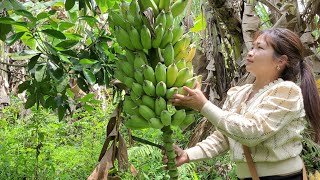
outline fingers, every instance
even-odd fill
[[[195,89],[201,90],[201,86],[199,82],[196,82]]]

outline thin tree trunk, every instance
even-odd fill
[[[7,58],[6,59],[4,48],[5,50],[5,45],[3,41],[0,40],[0,103],[0,108],[4,106],[9,104],[10,102],[10,100],[8,94],[9,83],[8,82],[8,69],[6,64],[2,64],[4,63],[7,63],[8,63]],[[4,62],[2,63],[1,62]]]

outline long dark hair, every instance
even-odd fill
[[[315,134],[315,142],[320,144],[320,99],[319,95],[313,75],[310,66],[304,61],[303,52],[304,48],[302,43],[298,35],[291,31],[287,29],[281,28],[277,28],[259,32],[258,35],[263,35],[268,45],[270,45],[275,50],[274,57],[280,57],[281,55],[285,55],[289,58],[286,66],[281,75],[281,79],[297,82],[299,75],[301,79],[301,85],[300,85],[303,97],[303,101],[307,119],[314,130]]]

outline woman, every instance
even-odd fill
[[[308,65],[304,62],[302,52],[303,46],[298,36],[294,33],[286,29],[278,28],[262,32],[254,42],[252,50],[248,53],[246,61],[246,70],[256,77],[254,84],[249,84],[242,86],[233,87],[227,93],[227,98],[222,109],[209,102],[199,89],[183,88],[188,92],[187,96],[176,94],[172,100],[175,105],[181,105],[189,107],[199,111],[215,126],[217,130],[203,141],[199,143],[194,147],[184,150],[175,146],[177,156],[176,161],[178,166],[191,161],[210,159],[230,149],[231,158],[235,163],[237,167],[237,175],[239,179],[251,179],[252,176],[249,169],[245,155],[245,151],[249,151],[248,155],[252,157],[256,171],[261,179],[302,179],[303,162],[299,155],[302,150],[302,138],[301,133],[304,129],[306,120],[308,120],[315,131],[316,136],[315,140],[318,144],[320,140],[320,103],[319,96],[312,73]],[[299,79],[300,86],[296,85]],[[163,162],[167,162],[166,156]]]

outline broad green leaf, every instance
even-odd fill
[[[64,31],[70,28],[75,26],[75,24],[74,23],[66,22],[61,22],[58,24],[58,28],[60,31]]]
[[[108,1],[104,0],[96,0],[97,5],[100,9],[102,14],[104,14],[106,11],[108,7],[107,4]]]
[[[47,108],[51,107],[53,109],[57,108],[56,107],[56,105],[55,98],[51,96],[45,100],[45,104],[44,107]]]
[[[28,69],[29,71],[34,68],[41,54],[39,54],[31,58],[29,62],[28,63]]]
[[[91,65],[96,63],[99,61],[96,60],[84,58],[85,59],[81,59],[79,63],[82,65]]]
[[[71,98],[74,99],[75,95],[71,90],[69,87],[66,91],[67,95]]]
[[[40,142],[44,142],[45,133],[43,132],[38,132],[38,135]]]
[[[96,83],[96,79],[94,74],[88,69],[85,69],[84,67],[83,72],[83,73],[86,79],[89,83],[90,85],[94,85]]]
[[[30,32],[28,28],[27,27],[27,26],[13,25],[13,26],[15,30],[15,32],[18,32],[16,33],[21,32]]]
[[[33,37],[33,36],[30,32],[26,32],[21,38],[22,42],[27,45],[30,49],[35,49],[36,45],[36,41]]]
[[[7,45],[10,46],[15,42],[21,38],[24,34],[26,32],[19,32],[15,34],[14,34],[8,38],[6,40]]]
[[[78,41],[82,40],[83,38],[81,35],[77,34],[75,34],[65,33],[66,38],[73,40],[77,40]]]
[[[14,10],[15,14],[20,15],[26,17],[30,20],[33,21],[37,19],[32,15],[33,14],[26,10],[16,10],[15,12]]]
[[[41,32],[46,34],[52,37],[60,39],[66,39],[66,36],[61,32],[57,30],[51,29],[44,29],[46,30],[42,30]]]
[[[92,113],[94,110],[93,106],[86,104],[83,105],[83,106],[87,112],[88,111],[90,113]]]
[[[58,54],[58,55],[61,60],[62,61],[66,63],[72,64],[70,60],[68,59],[69,58],[61,54]]]
[[[80,99],[78,100],[81,102],[87,102],[95,96],[93,93],[90,93],[86,95]]]
[[[54,4],[53,7],[64,7],[64,3],[62,2],[58,2]]]
[[[70,22],[76,23],[78,18],[78,16],[77,11],[72,12],[70,11],[67,12],[69,16],[69,19],[72,21]]]
[[[89,101],[89,103],[94,104],[101,104],[103,102],[100,100],[93,99]]]
[[[55,46],[61,48],[65,49],[69,49],[76,45],[79,41],[75,40],[64,40],[66,41],[62,41]]]
[[[58,109],[58,116],[60,122],[64,117],[66,112],[66,107],[62,106],[59,106]]]
[[[73,8],[73,7],[75,4],[75,0],[65,0],[65,10],[68,11]]]
[[[77,19],[82,20],[83,20],[87,22],[92,29],[95,25],[95,23],[98,23],[98,20],[91,16],[81,16]]]
[[[42,12],[37,15],[37,20],[45,19],[46,18],[50,17],[50,14],[46,12]]]
[[[108,0],[107,3],[107,8],[109,8],[109,9],[113,7],[115,5],[116,1],[117,0]]]
[[[110,81],[110,75],[108,71],[106,71],[108,70],[104,71],[104,83],[107,87],[109,85]]]
[[[25,10],[25,8],[19,1],[15,0],[12,0],[10,1],[13,8],[13,10]]]
[[[10,24],[1,24],[0,22],[0,40],[5,41],[6,39],[6,35],[11,31],[12,27]]]
[[[38,82],[40,82],[45,78],[46,74],[47,65],[40,65],[36,68],[35,75],[35,80]]]
[[[194,27],[189,29],[193,32],[198,32],[203,30],[206,29],[206,20],[202,15],[201,13],[195,20],[194,25]]]
[[[26,90],[30,87],[31,87],[30,82],[31,81],[26,81],[24,82],[18,86],[18,93],[21,93]]]
[[[25,51],[14,53],[12,53],[6,54],[11,57],[12,60],[26,60],[31,58],[35,56],[41,52],[30,50],[23,50]]]
[[[31,94],[30,97],[29,95],[25,104],[25,108],[28,109],[32,107],[36,102],[36,98],[37,100],[36,96],[38,95],[35,94]]]
[[[61,79],[60,77],[60,81],[59,79],[57,86],[56,84],[57,93],[58,92],[60,93],[64,91],[69,83],[70,78],[69,77],[66,73]]]
[[[89,89],[87,84],[83,78],[81,77],[77,79],[77,84],[81,90],[87,93],[89,93]]]
[[[51,15],[53,15],[57,12],[56,11],[55,9],[51,9],[48,13]]]
[[[5,17],[0,17],[0,24],[15,24],[16,23],[15,20],[11,19],[13,18]]]
[[[64,51],[60,51],[61,54],[67,55],[71,57],[77,58],[78,57],[76,52],[72,50],[66,50]]]

